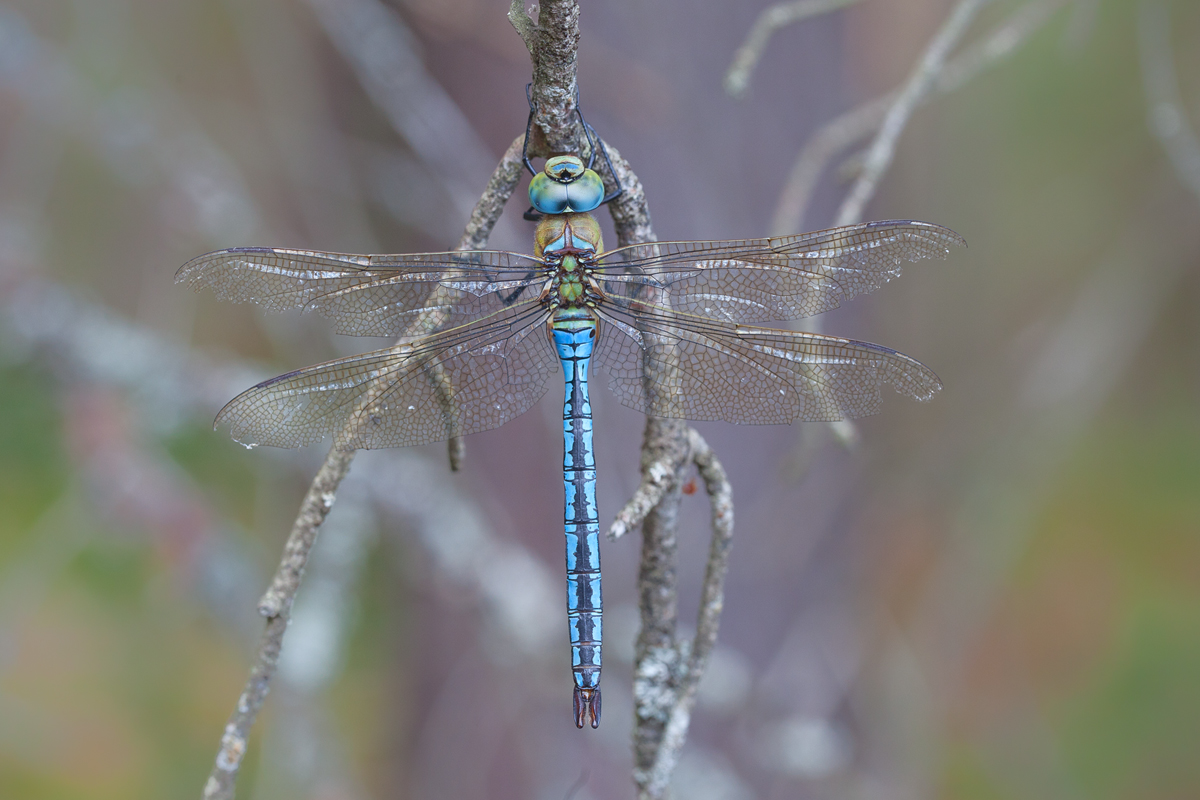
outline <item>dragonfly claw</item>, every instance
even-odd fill
[[[598,728],[601,714],[601,697],[599,688],[585,688],[575,687],[573,701],[575,721],[577,728],[584,728],[585,719],[590,720],[590,724],[593,729]]]

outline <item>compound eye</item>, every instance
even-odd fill
[[[558,183],[571,183],[584,174],[586,168],[581,159],[572,155],[564,155],[550,158],[545,162],[544,173]]]

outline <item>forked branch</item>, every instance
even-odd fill
[[[917,65],[889,108],[878,133],[866,154],[862,171],[843,202],[835,220],[835,226],[849,225],[861,221],[866,205],[876,192],[878,184],[891,164],[899,138],[917,106],[930,91],[953,49],[965,33],[978,12],[990,0],[961,0],[930,42]]]
[[[738,97],[745,93],[754,70],[774,32],[786,26],[850,5],[859,0],[793,0],[772,5],[760,13],[745,41],[736,53],[732,64],[725,78],[725,89],[731,96]]]
[[[819,179],[835,157],[860,141],[877,132],[899,95],[897,90],[861,104],[825,124],[810,137],[795,160],[775,211],[770,228],[771,235],[786,235],[804,229],[807,211]],[[1031,0],[985,37],[946,62],[925,100],[955,91],[1014,52],[1030,38],[1068,0]]]

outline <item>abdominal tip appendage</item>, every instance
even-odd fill
[[[590,726],[594,729],[598,728],[601,714],[601,697],[599,688],[585,688],[575,687],[573,703],[575,721],[577,728],[583,729],[586,720],[590,720]]]

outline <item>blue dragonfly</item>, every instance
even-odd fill
[[[593,211],[606,199],[600,175],[573,154],[550,158],[529,184],[532,207],[543,215],[537,225],[533,255],[494,250],[388,255],[355,255],[277,248],[233,248],[200,256],[180,268],[175,280],[235,302],[255,302],[271,310],[312,309],[333,321],[337,334],[397,337],[394,346],[296,370],[260,383],[237,396],[220,411],[215,423],[229,425],[234,439],[248,445],[299,447],[330,437],[339,450],[419,445],[495,428],[531,408],[547,391],[551,374],[561,367],[566,382],[563,416],[567,601],[576,725],[599,726],[602,622],[599,546],[589,375],[593,358],[607,371],[610,387],[622,403],[653,416],[750,424],[775,424],[863,417],[877,412],[884,383],[917,400],[928,400],[942,387],[936,375],[921,363],[884,346],[830,336],[763,327],[753,323],[797,319],[829,310],[898,276],[901,262],[948,255],[949,246],[966,243],[948,228],[917,221],[877,221],[792,236],[728,241],[658,242],[605,250]]]

